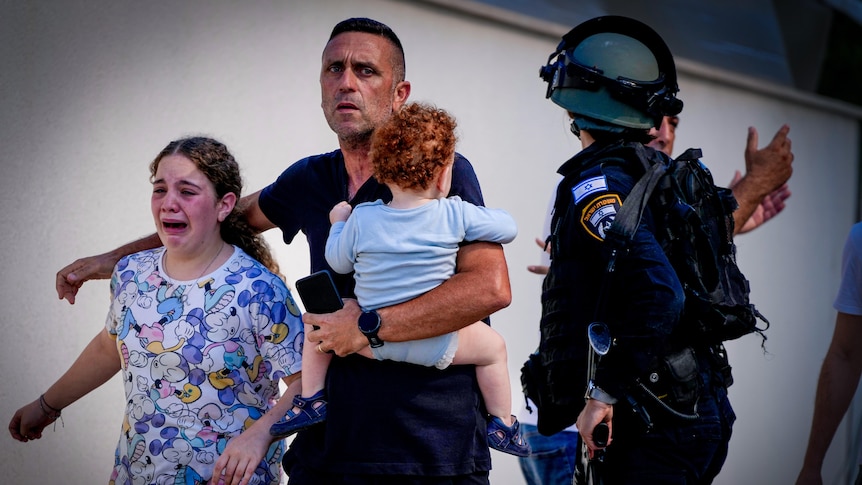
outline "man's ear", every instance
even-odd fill
[[[406,102],[411,92],[411,85],[409,81],[400,81],[396,86],[394,91],[393,102],[393,111],[399,110]]]

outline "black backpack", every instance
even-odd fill
[[[733,213],[738,207],[732,191],[715,185],[711,173],[699,160],[702,155],[700,149],[690,149],[672,161],[657,156],[649,157],[647,171],[626,199],[611,228],[611,243],[625,245],[636,229],[642,214],[652,195],[661,206],[661,226],[666,234],[656,235],[685,289],[686,301],[679,337],[688,342],[715,345],[753,333],[758,333],[764,343],[769,323],[749,300],[750,286],[736,263],[736,247],[733,241],[734,224]],[[765,323],[763,327],[758,326],[758,319]]]

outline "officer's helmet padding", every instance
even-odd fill
[[[675,97],[678,91],[675,67],[671,53],[659,35],[643,23],[625,17],[607,16],[593,19],[579,25],[564,36],[556,51],[549,58],[549,63],[541,69],[540,76],[549,83],[547,95],[554,102],[572,113],[627,128],[646,129],[660,126],[663,115],[677,115],[682,110],[682,101]]]

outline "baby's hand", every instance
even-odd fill
[[[329,215],[330,223],[333,224],[340,221],[342,222],[347,220],[352,211],[351,205],[347,201],[342,201],[333,207]]]

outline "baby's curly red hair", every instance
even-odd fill
[[[395,112],[385,124],[376,130],[372,138],[370,153],[375,177],[380,183],[393,184],[403,189],[427,189],[439,173],[451,160],[454,154],[457,138],[455,134],[456,122],[446,111],[427,104],[412,103],[402,107],[399,111]]]

